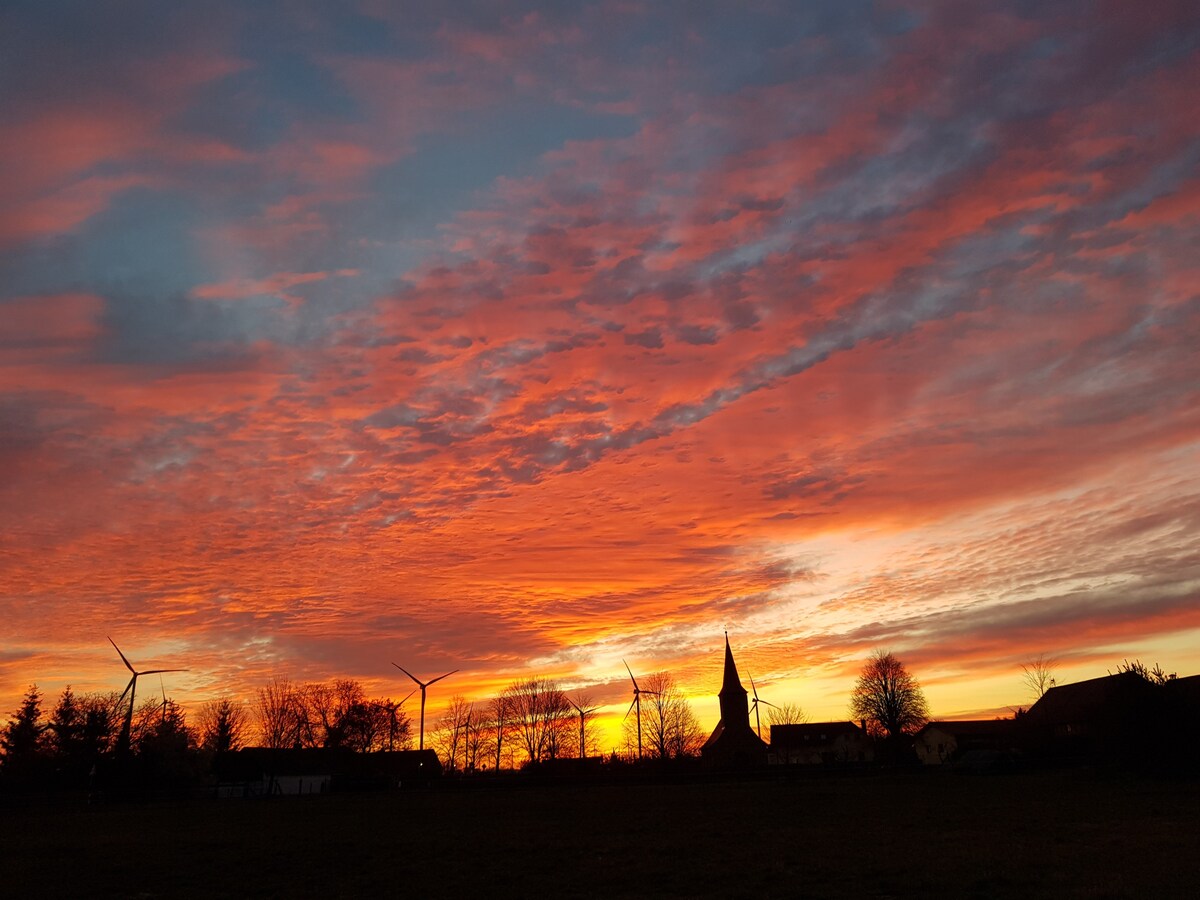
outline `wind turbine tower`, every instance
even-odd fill
[[[776,705],[760,699],[757,694],[756,687],[752,676],[749,676],[752,684],[753,700],[751,706],[756,718],[756,731],[761,740],[761,726],[759,709],[758,708],[760,704],[779,709]]]
[[[658,692],[640,689],[627,663],[623,660],[630,678],[633,684],[633,700],[630,707],[623,718],[627,718],[630,712],[636,710],[637,731],[638,745],[638,758],[641,759],[643,754],[641,719],[640,716],[640,698],[643,693],[657,696]]]
[[[129,694],[129,704],[121,734],[118,740],[118,752],[127,753],[130,748],[132,722],[137,679],[142,675],[188,671],[184,669],[168,669],[137,671],[131,664],[120,649],[110,637],[108,639],[118,653],[124,664],[131,673],[131,678],[125,690],[118,701],[119,704]],[[164,703],[165,701],[165,687],[164,689]]]
[[[435,678],[427,682],[422,682],[401,666],[393,662],[392,664],[406,675],[419,686],[421,697],[420,728],[419,749],[423,751],[423,744],[426,696],[427,687],[448,676],[455,673],[460,670],[453,670]]]
[[[596,707],[579,705],[568,697],[568,702],[579,714],[579,759],[586,759],[585,721],[586,716],[595,711]]]

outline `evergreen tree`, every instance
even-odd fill
[[[63,692],[51,716],[48,728],[51,747],[56,756],[63,759],[70,758],[76,755],[81,740],[83,723],[83,713],[69,684]]]
[[[35,685],[31,685],[20,706],[0,733],[0,751],[3,755],[0,761],[0,769],[8,779],[18,782],[34,779],[44,759],[46,726],[41,723],[41,708],[42,696]]]

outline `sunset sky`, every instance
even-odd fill
[[[361,679],[372,695],[402,697],[411,686],[391,661],[425,678],[462,669],[430,690],[430,720],[453,693],[483,699],[520,676],[551,676],[601,702],[611,736],[630,699],[624,669],[673,672],[707,730],[715,724],[724,630],[764,700],[799,703],[813,719],[844,719],[854,677],[873,648],[892,649],[921,681],[936,717],[983,714],[1029,702],[1019,665],[1041,652],[1060,658],[1060,681],[1094,677],[1135,656],[1184,675],[1200,670],[1200,4],[1182,2],[650,3],[297,3],[19,3],[0,13],[0,712],[9,713],[31,681],[47,692],[122,689],[128,677],[106,634],[138,665],[187,667],[166,689],[188,707],[226,692],[248,697],[271,677]]]

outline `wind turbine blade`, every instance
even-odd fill
[[[160,688],[162,693],[164,708],[167,703],[167,699],[165,693],[165,685],[160,674]]]
[[[778,709],[779,707],[767,701],[761,701],[763,705]]]
[[[753,677],[747,673],[752,683],[752,687],[753,695],[757,702],[758,697]]]
[[[423,688],[427,686],[401,666],[393,662],[392,665],[400,670],[419,686]]]
[[[136,673],[140,675],[157,674],[176,672],[185,672],[190,670],[184,669],[164,669],[160,670],[145,670],[147,671]]]
[[[433,679],[425,685],[427,687],[438,681],[453,674],[460,670],[453,670]]]
[[[661,692],[643,689],[639,691],[639,693],[657,696],[661,696]]]
[[[131,673],[136,671],[134,669],[122,652],[112,639],[109,636],[108,639],[117,651],[124,663]]]
[[[628,717],[629,713],[633,711],[634,707],[637,702],[636,695],[634,700],[631,704],[625,715],[623,717],[622,721],[625,721]]]
[[[407,700],[415,693],[416,693],[416,689],[414,689],[400,701],[397,708],[402,707]]]
[[[134,684],[136,678],[136,674],[130,681],[117,702],[119,705],[124,699],[129,693]]]

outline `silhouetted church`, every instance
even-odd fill
[[[749,709],[746,689],[741,684],[726,632],[724,672],[722,686],[718,694],[721,714],[721,719],[702,749],[702,757],[707,764],[721,768],[744,768],[767,765],[767,746],[755,733],[749,724]]]

